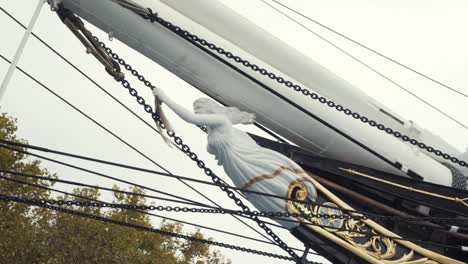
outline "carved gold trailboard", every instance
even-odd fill
[[[314,174],[309,174],[310,177],[305,177],[297,180],[291,183],[289,188],[288,197],[295,200],[304,201],[308,195],[308,188],[303,184],[306,182],[313,184],[317,191],[317,195],[322,202],[310,205],[293,201],[287,201],[286,207],[290,213],[295,213],[305,215],[310,214],[310,217],[301,217],[299,218],[310,231],[319,235],[333,242],[363,259],[369,263],[384,264],[463,264],[463,262],[450,258],[426,249],[411,242],[405,240],[399,236],[372,220],[357,220],[350,217],[339,217],[342,216],[362,216],[360,213],[350,212],[355,210],[344,202],[313,178]],[[337,215],[337,218],[323,218],[315,217],[319,214]]]

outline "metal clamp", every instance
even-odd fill
[[[121,71],[119,64],[110,56],[106,52],[89,30],[86,29],[84,24],[82,20],[69,10],[63,7],[63,5],[59,5],[58,9],[56,11],[59,17],[62,21],[72,32],[80,41],[85,47],[88,54],[92,54],[99,62],[104,65],[106,72],[113,76],[115,80],[120,81],[124,79],[124,75]]]
[[[309,261],[307,260],[307,256],[309,252],[310,248],[310,247],[311,246],[307,245],[302,256],[298,259],[297,258],[296,264],[309,264]]]
[[[55,12],[56,11],[58,10],[63,1],[64,0],[47,0],[47,2],[50,6],[50,9]]]

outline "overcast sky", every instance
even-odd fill
[[[463,92],[468,94],[468,58],[466,33],[468,2],[451,0],[438,1],[422,0],[407,1],[333,0],[281,0],[286,4],[360,42]],[[20,73],[16,72],[2,103],[2,110],[19,119],[19,135],[33,144],[158,170],[158,168],[103,131]],[[388,82],[347,57],[257,0],[220,0],[278,36],[401,115],[436,133],[460,150],[464,150],[468,145],[467,131],[418,101]],[[117,105],[78,73],[68,66],[32,37],[20,62],[20,66],[58,93],[175,174],[185,175],[198,179],[209,180],[193,163],[177,150],[169,148],[160,137]],[[385,60],[320,28],[304,19],[296,18],[348,51],[376,68],[463,123],[468,124],[465,107],[468,100]],[[45,5],[34,31],[47,42],[150,123],[150,118],[118,84],[106,74],[101,65],[91,56],[85,54],[83,46]],[[191,108],[191,102],[202,94],[195,89],[154,63],[114,40],[109,45],[150,80],[183,105]],[[58,157],[62,160],[165,191],[173,192],[188,198],[205,202],[202,198],[174,180]],[[206,152],[206,136],[197,128],[180,121],[173,113],[168,113],[178,133],[209,166],[227,182],[232,183]],[[161,214],[262,239],[259,235],[247,229],[231,217],[194,214]],[[5,15],[0,13],[0,23],[2,31],[0,54],[12,59],[24,31]],[[116,183],[80,172],[44,162],[50,170],[59,174],[61,178],[109,187]],[[21,0],[0,0],[0,5],[25,24],[29,21],[37,2]],[[209,231],[203,231],[217,241],[227,242],[281,254],[285,253],[278,248]],[[285,263],[276,260],[233,251],[221,249],[235,263]],[[225,207],[236,209],[235,205],[217,188],[196,184],[195,187]],[[301,247],[301,243],[285,231],[273,228],[290,246]],[[102,39],[107,39],[105,34],[88,24],[89,29]],[[0,77],[6,73],[8,65],[0,61]],[[143,87],[139,88],[148,100],[153,95]],[[68,186],[56,185],[59,189],[70,190]],[[261,133],[252,128],[244,127],[249,130]],[[103,199],[110,198],[104,193]]]

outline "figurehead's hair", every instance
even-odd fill
[[[226,115],[229,119],[232,124],[253,124],[255,121],[255,114],[246,112],[240,110],[236,107],[225,107],[220,105],[214,101],[208,98],[200,98],[194,101],[193,105],[203,109],[210,113],[218,113]]]

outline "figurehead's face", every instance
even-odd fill
[[[194,101],[193,105],[195,114],[220,114],[224,115],[229,119],[232,124],[253,124],[255,121],[255,115],[251,113],[241,111],[235,107],[225,107],[220,105],[216,102],[208,98],[201,98]]]
[[[197,114],[206,114],[210,113],[209,109],[208,109],[201,104],[194,104],[194,113]]]
[[[198,99],[193,103],[194,111],[195,114],[211,114],[219,112],[222,107],[212,100],[207,98],[202,98]]]

